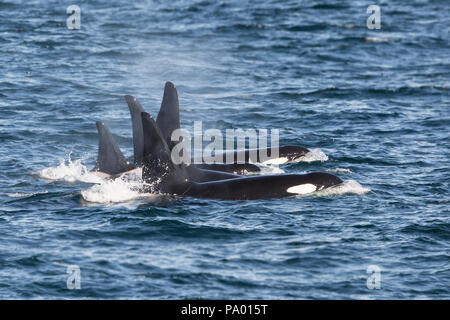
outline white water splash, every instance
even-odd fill
[[[145,185],[142,180],[142,170],[138,169],[132,170],[115,179],[110,179],[108,175],[103,175],[100,173],[90,172],[80,159],[72,161],[69,154],[67,159],[61,159],[59,166],[46,168],[36,173],[41,177],[48,180],[74,182],[79,181],[89,183],[94,183],[94,185],[86,189],[81,191],[81,195],[85,201],[95,203],[105,204],[125,202],[142,198],[150,198],[150,200],[157,196],[149,193],[142,193],[141,191]]]
[[[102,182],[82,191],[81,194],[84,200],[95,203],[113,203],[129,201],[145,197],[151,195],[139,192],[144,188],[144,183],[140,180],[129,179],[127,176],[122,176],[114,180],[103,180]]]
[[[331,196],[349,194],[353,194],[362,195],[367,193],[371,191],[370,188],[366,188],[364,187],[356,181],[354,180],[345,180],[343,183],[335,187],[325,189],[314,193],[314,195],[321,196]]]
[[[104,180],[94,173],[89,171],[86,166],[82,164],[82,160],[80,159],[72,161],[69,153],[67,159],[61,159],[59,166],[46,168],[37,172],[38,176],[44,179],[56,181],[61,181],[74,182],[78,181],[90,183],[100,183]]]
[[[324,152],[319,149],[312,149],[304,156],[299,158],[296,162],[314,162],[318,161],[323,162],[328,161],[328,157]]]

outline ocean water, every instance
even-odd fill
[[[6,1],[0,1],[0,298],[6,299],[72,298],[215,299],[450,299],[449,132],[450,112],[450,5],[448,1],[377,1],[381,9],[381,30],[368,30],[366,9],[372,1],[211,1],[73,1],[81,8],[81,30],[69,30],[66,25],[68,1]],[[321,171],[332,172],[346,181],[340,189],[308,196],[256,201],[223,201],[138,194],[136,182],[124,180],[106,182],[88,173],[96,161],[97,139],[95,121],[101,120],[110,128],[126,156],[132,157],[132,134],[125,94],[134,95],[153,116],[159,109],[165,80],[174,82],[179,92],[182,126],[191,130],[195,120],[202,120],[204,129],[253,128],[280,129],[280,144],[302,145],[314,150],[304,161],[281,166],[264,168],[264,174]],[[70,289],[72,265],[80,269],[80,289]],[[372,279],[379,280],[379,289],[369,289]],[[367,273],[372,265],[379,273]]]

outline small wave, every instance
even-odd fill
[[[382,43],[388,42],[392,42],[393,41],[385,38],[369,37],[365,37],[365,41],[367,42]]]
[[[82,160],[80,159],[72,161],[69,153],[67,159],[61,159],[59,166],[46,168],[37,172],[37,175],[42,178],[48,180],[57,181],[61,181],[74,182],[78,181],[90,183],[100,183],[104,180],[95,174],[89,171],[86,166],[82,164]]]
[[[328,172],[339,173],[337,172],[344,173],[353,173],[350,169],[344,168],[337,168],[333,169],[329,169],[325,170]]]
[[[316,192],[315,195],[320,196],[331,196],[349,194],[353,194],[362,195],[367,193],[371,191],[370,188],[366,188],[364,187],[356,181],[354,180],[346,180],[341,184],[335,187],[330,188],[320,191]]]
[[[8,197],[14,198],[29,197],[36,195],[42,194],[46,194],[48,193],[47,189],[46,191],[33,193],[4,193],[3,195],[7,196]]]

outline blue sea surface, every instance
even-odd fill
[[[8,1],[0,1],[0,298],[7,299],[378,299],[450,299],[450,149],[450,1],[298,1],[197,0],[165,1]],[[95,121],[102,121],[110,128],[126,157],[133,157],[130,115],[123,96],[131,93],[155,117],[159,109],[165,81],[173,81],[178,88],[182,126],[192,131],[194,121],[202,120],[204,129],[259,128],[280,129],[280,145],[301,145],[316,151],[317,159],[279,166],[285,173],[330,172],[345,180],[348,188],[340,193],[253,201],[223,201],[191,198],[157,201],[135,197],[134,190],[124,183],[91,181],[86,170],[93,168],[97,155],[97,134]],[[381,6],[381,30],[366,28],[367,9],[372,3]],[[66,8],[73,3],[81,8],[81,29],[68,29]],[[71,289],[71,266],[79,266],[81,289]],[[377,278],[380,288],[369,285]],[[381,273],[371,274],[370,265]]]

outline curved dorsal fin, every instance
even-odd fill
[[[96,165],[94,170],[102,172],[113,175],[131,170],[134,166],[125,158],[109,130],[102,122],[98,121],[96,124],[98,132],[99,141],[98,150],[98,157]]]

